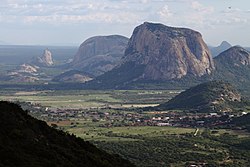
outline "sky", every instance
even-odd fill
[[[233,45],[250,46],[250,0],[1,0],[0,5],[0,44],[37,45],[73,45],[78,46],[85,40],[90,37],[100,35],[109,35],[118,34],[130,37],[135,27],[146,21],[149,22],[161,23],[168,26],[179,27],[184,27],[193,29],[201,33],[205,42],[209,45],[216,46],[225,40]]]

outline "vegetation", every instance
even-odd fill
[[[77,127],[67,128],[68,131],[77,135],[93,143],[100,148],[114,154],[118,154],[134,163],[135,165],[144,167],[149,166],[160,166],[164,167],[169,166],[187,166],[190,164],[206,164],[206,166],[247,166],[250,162],[250,150],[247,144],[250,144],[250,140],[249,136],[240,138],[236,134],[229,130],[217,130],[199,129],[195,136],[197,129],[169,127],[127,127],[105,128],[91,127],[90,129],[86,124],[86,127]]]

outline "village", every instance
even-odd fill
[[[150,111],[146,112],[136,108],[131,109],[117,108],[112,108],[108,107],[100,108],[78,109],[66,109],[52,108],[44,107],[38,104],[24,103],[26,104],[22,104],[23,108],[28,109],[31,115],[47,122],[54,122],[54,125],[63,121],[70,121],[72,127],[76,127],[79,123],[85,121],[92,122],[96,123],[99,127],[112,127],[135,126],[168,126],[192,128],[203,127],[209,128],[223,126],[230,122],[230,120],[234,117],[246,114],[245,112],[236,113],[228,112],[199,113],[194,112],[182,111]]]

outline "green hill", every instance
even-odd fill
[[[168,109],[175,109],[190,110],[202,112],[228,111],[232,110],[232,106],[238,104],[236,105],[240,104],[241,100],[241,95],[228,83],[227,83],[220,81],[211,81],[201,84],[200,84],[185,91],[181,93],[169,101],[160,105],[156,108],[161,110]]]
[[[118,167],[116,166],[125,167],[130,167],[134,165],[116,155],[111,155],[97,148],[93,145],[65,132],[59,131],[50,127],[44,122],[36,119],[30,116],[17,105],[12,103],[2,101],[0,104],[0,144],[0,167],[33,166],[31,167],[42,166],[47,167],[51,166],[70,167]]]

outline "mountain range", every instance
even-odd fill
[[[109,88],[119,88],[136,82],[167,81],[185,78],[186,77],[200,77],[210,75],[215,69],[213,60],[209,50],[202,38],[200,33],[190,29],[169,27],[162,24],[157,24],[145,22],[141,26],[136,27],[130,39],[124,55],[122,59],[122,63],[115,67],[115,68],[91,81],[90,84],[97,87],[109,86]]]
[[[130,39],[120,35],[98,36],[92,37],[83,42],[79,47],[73,59],[69,62],[60,66],[55,65],[52,56],[49,51],[45,50],[45,54],[36,58],[47,61],[43,65],[38,63],[26,64],[35,68],[38,72],[34,73],[30,78],[23,80],[29,82],[56,82],[59,84],[67,82],[74,83],[85,83],[80,86],[84,89],[186,89],[197,84],[212,80],[223,80],[231,83],[241,89],[250,90],[249,62],[249,51],[239,46],[231,46],[228,42],[224,41],[217,47],[208,47],[199,32],[185,28],[170,27],[162,24],[145,22],[134,29]],[[39,80],[43,74],[44,81]],[[47,74],[52,71],[54,75]],[[18,80],[22,82],[22,77]],[[21,70],[18,68],[15,72]]]

